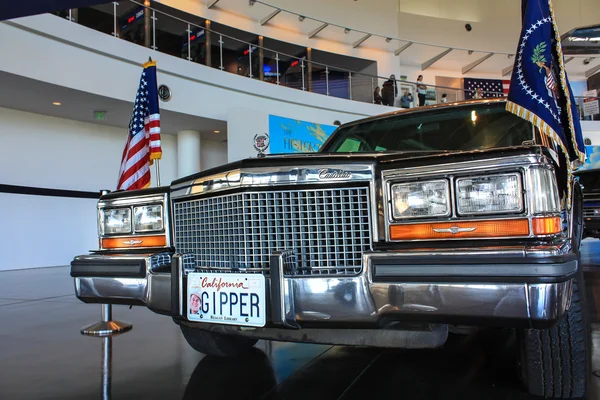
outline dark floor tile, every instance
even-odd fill
[[[73,280],[70,276],[70,267],[65,266],[61,267],[35,268],[34,269],[18,270],[0,271],[0,297],[3,299],[20,300],[32,300],[73,294],[74,290]]]
[[[345,347],[332,347],[289,378],[275,389],[267,398],[272,399],[309,399],[313,400],[339,398],[357,377],[366,370],[373,361],[384,350],[371,348]]]
[[[510,399],[528,398],[518,386],[515,363],[506,361],[506,354],[514,352],[514,345],[511,338],[503,332],[487,331],[478,335],[466,336],[451,336],[444,349],[411,351],[395,350],[385,352],[360,378],[346,393],[343,399],[376,398],[389,398],[394,395],[409,399]]]

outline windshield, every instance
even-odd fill
[[[457,107],[405,114],[367,121],[338,129],[331,141],[320,151],[327,152],[366,152],[470,150],[517,146],[533,139],[532,124],[504,110],[504,103],[489,105],[482,105],[470,107]]]

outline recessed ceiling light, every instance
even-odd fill
[[[220,132],[220,130],[214,130],[215,135],[216,134],[219,134]]]
[[[52,104],[56,106],[59,106],[63,103],[59,102],[53,102]]]

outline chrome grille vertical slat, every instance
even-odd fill
[[[350,188],[262,191],[247,192],[184,200],[174,202],[175,244],[177,252],[195,255],[196,270],[216,270],[226,272],[267,272],[269,267],[269,256],[276,250],[290,250],[295,254],[298,273],[303,275],[322,274],[359,274],[362,267],[362,253],[371,249],[371,238],[369,190],[366,186]]]

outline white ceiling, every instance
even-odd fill
[[[263,0],[269,4],[297,14],[307,13],[307,18],[300,22],[297,15],[283,11],[268,22],[269,26],[307,36],[313,30],[322,25],[321,21],[310,19],[310,17],[339,25],[374,33],[397,32],[393,37],[404,37],[429,43],[444,43],[451,39],[451,45],[456,47],[495,51],[515,48],[514,39],[520,28],[519,14],[520,5],[518,0],[511,0],[506,3],[491,2],[476,0],[454,0],[450,3],[446,0],[338,0],[332,1],[305,0],[301,2],[290,0]],[[557,18],[564,32],[593,18],[588,10],[595,16],[600,9],[600,0],[556,0]],[[275,8],[259,3],[249,6],[248,0],[219,0],[214,8],[253,21],[259,22],[272,13]],[[438,70],[462,72],[462,68],[489,53],[476,51],[470,54],[465,50],[454,50],[430,67]],[[400,56],[400,64],[417,67],[444,51],[444,47],[413,44]],[[329,25],[317,35],[319,39],[351,45],[364,36],[364,33],[352,30],[347,34],[338,26]],[[471,73],[499,74],[514,61],[505,54],[496,54],[473,69]],[[394,40],[388,43],[384,37],[372,36],[360,46],[391,52],[401,47],[405,42]],[[599,63],[599,57],[588,65],[583,64],[584,56],[579,56],[567,65],[567,72],[572,76],[583,77],[584,73]],[[473,32],[465,33],[464,22],[471,22],[474,27]],[[574,13],[569,5],[574,1],[580,13]],[[199,0],[207,5],[215,0]],[[499,36],[496,31],[505,33]]]
[[[0,107],[8,108],[56,117],[109,126],[120,127],[125,131],[129,124],[133,103],[114,99],[68,88],[0,71]],[[162,109],[161,114],[161,130],[163,134],[175,134],[179,131],[189,129],[201,131],[202,139],[220,141],[227,140],[227,122],[179,113]],[[101,121],[94,120],[94,114],[96,110],[106,111],[106,119]],[[52,102],[61,102],[61,106],[54,106]],[[215,134],[214,130],[219,130],[220,134]],[[132,93],[132,97],[136,94]]]

